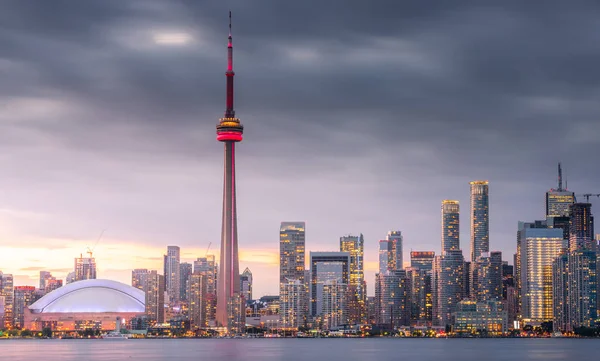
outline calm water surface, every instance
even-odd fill
[[[40,360],[83,361],[132,360],[157,361],[168,360],[202,360],[261,361],[278,360],[295,361],[338,360],[343,361],[366,360],[380,361],[393,360],[413,360],[417,361],[436,360],[485,361],[508,360],[514,361],[529,360],[599,360],[600,340],[585,339],[325,339],[160,339],[158,340],[136,340],[116,341],[94,340],[0,340],[0,360],[21,361]]]

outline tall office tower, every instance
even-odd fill
[[[190,263],[183,262],[185,263],[180,263],[180,292],[179,299],[185,301],[187,301],[187,283],[189,279],[193,272],[193,265]]]
[[[305,313],[306,289],[305,283],[297,279],[293,279],[281,284],[280,285],[280,294],[279,301],[281,325],[286,328],[293,328],[297,329],[305,325],[306,321]]]
[[[529,228],[540,228],[544,229],[553,227],[548,227],[546,220],[539,220],[532,222],[527,222],[519,221],[517,231],[517,252],[514,256],[515,286],[517,290],[517,313],[522,316],[522,301],[521,296],[523,288],[522,281],[522,271],[521,260],[523,252],[521,244],[525,238],[525,230]]]
[[[346,252],[310,252],[311,277],[310,298],[310,312],[312,316],[318,316],[322,315],[323,296],[323,285],[328,281],[338,281],[338,283],[349,284],[350,266],[350,253]]]
[[[252,296],[252,284],[253,282],[252,273],[249,268],[246,268],[242,274],[240,276],[240,287],[241,287],[240,291],[244,296],[246,301],[249,301],[253,299]]]
[[[459,201],[453,200],[443,200],[441,208],[442,212],[442,251],[460,250],[459,225]]]
[[[563,188],[562,179],[562,172],[561,165],[559,162],[558,167],[558,188],[554,189],[550,189],[546,194],[545,208],[546,210],[546,217],[569,217],[569,209],[570,205],[574,203],[575,199],[574,192],[569,191]]]
[[[519,283],[520,291],[520,313],[523,319],[533,322],[544,322],[553,320],[553,291],[552,278],[553,274],[552,265],[561,252],[563,239],[562,229],[543,228],[544,222],[536,222],[534,223],[519,222],[518,241],[520,256],[520,279]]]
[[[46,280],[52,278],[51,272],[45,271],[40,271],[39,274],[39,288],[40,290],[44,290],[46,287]]]
[[[323,324],[322,329],[331,329],[339,326],[348,324],[347,305],[347,301],[348,285],[337,280],[329,280],[323,283],[322,306],[322,322]]]
[[[431,273],[435,256],[435,252],[431,251],[411,251],[410,255],[411,257],[411,268],[416,268]]]
[[[570,206],[569,250],[556,259],[553,266],[554,279],[554,320],[556,324],[556,329],[570,331],[578,327],[593,327],[598,312],[598,270],[597,247],[593,239],[593,218],[591,214],[591,205],[587,203],[575,203]]]
[[[194,263],[194,274],[202,274],[206,277],[207,287],[206,301],[207,313],[206,318],[210,321],[215,320],[216,314],[217,289],[218,269],[219,268],[215,261],[215,255],[207,255],[204,257],[198,258]]]
[[[4,298],[3,321],[3,325],[5,329],[10,329],[13,327],[14,317],[14,297],[13,278],[13,274],[4,274],[0,271],[0,297]]]
[[[165,299],[164,301],[165,293],[165,277],[159,274],[154,269],[147,274],[146,283],[144,288],[145,296],[145,300],[146,316],[155,323],[163,323],[165,320]]]
[[[147,277],[149,273],[147,269],[134,269],[132,272],[132,279],[131,283],[132,287],[134,287],[143,291],[145,287],[147,281]]]
[[[569,206],[570,223],[569,224],[569,249],[571,252],[577,250],[596,250],[596,246],[594,240],[594,228],[593,217],[591,214],[591,203],[575,203]]]
[[[229,15],[228,64],[226,73],[227,87],[226,111],[223,118],[219,120],[217,127],[217,140],[224,143],[224,183],[220,271],[218,277],[217,308],[216,321],[219,326],[226,327],[230,333],[240,333],[245,326],[245,303],[240,292],[237,223],[235,168],[235,143],[242,141],[243,127],[239,119],[235,117],[234,104],[234,87],[233,52],[231,29],[231,11]]]
[[[33,286],[14,286],[14,327],[22,330],[25,326],[24,320],[25,310],[26,307],[33,303],[33,299],[36,288]]]
[[[376,274],[375,291],[376,323],[382,325],[388,325],[392,329],[398,326],[403,326],[410,325],[411,295],[410,279],[405,270],[390,271],[386,274]]]
[[[280,228],[280,283],[287,283],[288,280],[299,280],[304,283],[305,259],[305,222],[282,222]]]
[[[189,304],[189,316],[192,329],[207,327],[208,323],[207,285],[207,278],[205,274],[199,273],[190,274],[187,284],[187,293],[186,298]]]
[[[478,263],[476,268],[478,284],[476,297],[477,301],[482,302],[492,300],[502,300],[502,252],[489,252],[487,253],[483,253],[478,259]]]
[[[358,236],[349,235],[340,238],[340,251],[350,253],[350,267],[349,282],[347,286],[348,294],[348,299],[346,304],[347,308],[347,313],[343,314],[348,316],[348,322],[351,324],[361,324],[365,322],[366,318],[366,287],[364,277],[364,238],[362,234]]]
[[[391,242],[387,240],[379,240],[379,254],[378,252],[379,259],[379,274],[385,274],[389,272],[394,270],[393,267]]]
[[[391,266],[393,270],[403,270],[403,239],[401,231],[388,231],[386,238],[390,244],[391,248]]]
[[[79,258],[75,258],[74,275],[74,281],[86,280],[91,279],[96,279],[96,264],[95,259],[90,251],[89,253],[88,251],[89,257],[83,257],[81,254]]]
[[[489,188],[488,181],[471,181],[470,186],[471,225],[471,262],[474,263],[477,259],[478,256],[485,252],[489,252],[489,200],[488,196],[489,192]]]
[[[432,278],[433,307],[432,316],[434,325],[444,326],[452,323],[452,313],[456,311],[456,306],[462,299],[464,295],[464,258],[461,250],[456,251],[448,251],[441,255],[435,257]]]
[[[411,267],[406,269],[407,275],[410,279],[411,293],[410,298],[411,304],[411,308],[410,312],[411,316],[411,325],[427,326],[431,326],[432,320],[432,304],[431,275],[431,271]]]
[[[164,274],[166,291],[169,298],[169,302],[173,303],[179,301],[180,291],[180,248],[177,246],[167,246],[167,252],[164,258],[164,268],[165,272]]]
[[[280,227],[280,262],[279,287],[280,299],[286,299],[285,311],[289,314],[282,314],[281,317],[282,324],[293,325],[305,325],[307,321],[308,312],[308,281],[305,276],[306,272],[305,267],[305,222],[281,222]],[[303,292],[299,289],[303,287]],[[301,307],[299,312],[297,307]]]

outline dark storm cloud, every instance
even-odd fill
[[[406,249],[439,249],[439,203],[446,197],[462,201],[462,246],[468,255],[468,180],[483,178],[491,181],[492,248],[513,253],[516,220],[540,218],[543,212],[543,192],[554,184],[556,161],[565,162],[570,184],[577,192],[597,191],[599,111],[600,9],[594,2],[376,1],[152,1],[4,1],[0,6],[0,141],[0,164],[6,172],[0,185],[9,190],[3,202],[14,208],[50,214],[33,226],[23,219],[14,221],[13,227],[38,235],[80,238],[110,225],[117,237],[153,243],[205,244],[219,238],[221,148],[214,142],[214,126],[224,107],[224,71],[227,9],[233,9],[237,111],[246,127],[239,160],[240,244],[276,247],[278,221],[304,218],[309,225],[308,249],[335,249],[335,239],[345,232],[364,232],[368,240],[367,253],[374,258],[375,241],[393,227],[405,232]],[[189,33],[193,42],[184,46],[156,45],[152,36],[169,31]]]

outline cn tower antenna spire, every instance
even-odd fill
[[[225,118],[235,118],[235,113],[233,105],[234,88],[233,79],[235,74],[233,70],[233,50],[231,29],[232,25],[231,18],[231,11],[229,11],[229,25],[228,48],[228,61],[226,74],[227,80],[227,92],[226,105]]]

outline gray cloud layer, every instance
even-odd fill
[[[554,185],[556,161],[565,163],[571,188],[578,192],[599,192],[597,158],[600,151],[598,114],[600,71],[598,8],[593,2],[461,2],[333,1],[323,2],[241,1],[216,2],[200,1],[4,1],[0,13],[0,183],[2,208],[39,213],[44,217],[12,219],[15,232],[49,237],[92,238],[103,228],[110,228],[113,237],[160,245],[203,246],[210,241],[218,242],[220,227],[222,147],[214,139],[214,125],[224,109],[226,10],[233,9],[236,80],[236,109],[247,129],[238,156],[240,247],[277,247],[278,225],[281,220],[307,220],[308,250],[335,249],[340,234],[364,232],[367,240],[367,258],[376,259],[376,242],[391,228],[405,232],[405,249],[440,249],[440,200],[450,198],[462,201],[462,249],[469,254],[468,181],[481,178],[490,180],[491,248],[513,254],[516,221],[543,217],[544,192]],[[186,46],[159,46],[152,41],[156,34],[175,31],[189,33],[194,40]]]

